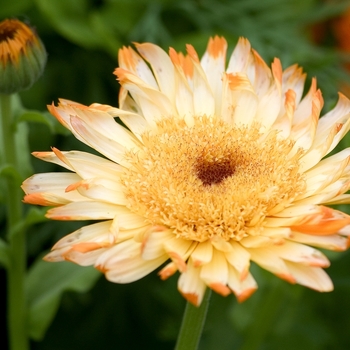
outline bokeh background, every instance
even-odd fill
[[[294,63],[299,63],[308,74],[306,92],[311,78],[316,76],[325,100],[324,112],[334,107],[339,89],[350,96],[349,62],[350,26],[350,1],[324,0],[75,0],[0,0],[0,19],[17,18],[34,26],[45,45],[48,53],[48,63],[43,76],[31,89],[20,94],[24,106],[30,110],[23,119],[27,122],[28,152],[50,150],[51,145],[63,150],[91,150],[77,141],[46,112],[46,106],[61,97],[87,104],[97,102],[117,106],[118,85],[112,73],[117,64],[118,49],[133,42],[149,41],[160,45],[166,50],[171,46],[184,52],[186,42],[193,44],[202,56],[209,37],[218,34],[226,37],[231,52],[239,36],[247,37],[269,65],[275,56],[281,58],[284,69]],[[31,308],[28,330],[32,338],[31,346],[33,350],[105,349],[173,349],[186,303],[176,290],[177,275],[162,283],[155,272],[140,281],[127,285],[119,285],[107,282],[103,276],[92,268],[79,267],[69,263],[43,263],[40,258],[61,237],[86,223],[50,222],[43,219],[44,211],[38,208],[28,220],[27,245],[28,257],[27,298]],[[334,281],[335,292],[322,294],[283,282],[253,265],[253,273],[259,284],[259,290],[246,302],[238,304],[232,295],[226,298],[213,295],[199,350],[221,349],[260,350],[303,350],[350,349],[350,253],[325,253],[333,260],[328,272]],[[54,165],[38,161],[33,158],[28,167],[28,177],[33,172],[59,171]],[[0,206],[1,237],[5,236],[5,203]],[[0,337],[0,349],[7,349],[7,329],[2,327]],[[2,324],[6,323],[6,298],[1,299]],[[4,269],[0,271],[1,287],[5,292],[6,275]],[[350,146],[350,138],[346,137],[342,142],[341,148]],[[350,212],[346,206],[341,209]]]

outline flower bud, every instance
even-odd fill
[[[29,88],[41,75],[45,66],[47,57],[46,51],[40,39],[37,35],[34,29],[20,21],[15,19],[6,19],[0,23],[0,93],[9,94],[14,93]]]

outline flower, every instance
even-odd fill
[[[15,19],[6,19],[0,23],[0,93],[10,94],[30,87],[41,75],[45,66],[47,55],[44,47],[40,39],[32,28],[20,21]]]
[[[65,100],[49,107],[50,112],[81,141],[98,151],[106,158],[79,151],[34,152],[35,157],[64,166],[70,172],[35,174],[23,183],[26,203],[54,207],[47,212],[47,218],[58,220],[104,220],[81,228],[60,240],[46,257],[47,261],[69,260],[81,265],[93,265],[104,273],[109,281],[127,283],[141,278],[168,261],[158,273],[164,280],[179,270],[178,289],[185,298],[195,305],[200,305],[206,286],[225,296],[233,292],[239,301],[246,300],[258,287],[250,271],[251,261],[290,283],[297,283],[322,292],[333,290],[332,282],[322,268],[329,266],[328,258],[312,246],[339,251],[347,249],[350,230],[350,216],[325,205],[350,202],[350,195],[346,193],[350,186],[349,168],[350,148],[322,160],[331,152],[350,128],[350,101],[340,93],[336,107],[319,119],[323,98],[314,78],[308,93],[302,98],[305,75],[296,64],[282,71],[281,62],[275,58],[270,69],[246,39],[240,38],[226,66],[226,40],[218,36],[211,38],[201,61],[192,45],[187,45],[187,56],[170,49],[168,56],[160,47],[149,43],[135,44],[138,53],[128,46],[119,51],[119,67],[114,71],[121,85],[118,108],[96,103],[88,106]],[[114,122],[116,116],[125,126]]]

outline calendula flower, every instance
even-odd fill
[[[26,203],[54,207],[47,212],[47,218],[58,220],[104,220],[81,228],[60,240],[46,257],[48,261],[68,260],[81,265],[93,265],[104,273],[109,281],[127,283],[141,278],[167,262],[158,273],[163,280],[179,271],[178,289],[186,299],[196,305],[200,305],[206,286],[225,296],[233,292],[239,301],[246,300],[258,287],[250,271],[251,261],[290,283],[297,283],[322,292],[333,290],[333,284],[323,268],[329,266],[328,258],[312,246],[341,251],[347,249],[350,230],[350,216],[328,207],[329,204],[350,203],[350,195],[345,193],[350,187],[349,164],[350,148],[324,159],[336,146],[350,128],[350,101],[340,93],[336,107],[319,120],[323,100],[314,78],[308,93],[302,99],[305,75],[296,64],[282,71],[281,62],[275,58],[270,69],[246,39],[240,38],[226,66],[227,43],[224,38],[216,37],[209,40],[208,47],[200,61],[193,46],[187,45],[187,56],[170,49],[168,56],[160,47],[149,43],[135,44],[137,51],[125,47],[119,51],[119,66],[115,73],[121,85],[118,108],[94,103],[90,107],[62,99],[58,106],[49,106],[50,112],[80,140],[101,153],[104,157],[78,151],[35,152],[35,157],[64,166],[70,172],[37,174],[23,182]]]
[[[46,63],[47,54],[41,41],[34,30],[24,23],[15,19],[6,19],[0,23],[0,93],[9,94],[28,88],[41,76]]]

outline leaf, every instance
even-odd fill
[[[49,1],[45,0],[36,0],[36,3],[39,8],[50,20],[50,24],[62,35],[71,41],[86,48],[92,48],[99,47],[102,39],[91,27],[88,9],[89,5],[89,1],[85,0],[78,0],[74,1],[68,0],[53,0]]]
[[[0,238],[0,264],[6,268],[8,268],[9,264],[10,264],[9,253],[9,249],[8,245],[4,240]]]
[[[45,125],[49,128],[51,132],[55,132],[54,131],[52,120],[53,120],[52,116],[48,113],[42,113],[38,111],[26,111],[18,118],[18,122],[26,121],[31,122],[40,123]]]
[[[26,278],[25,285],[29,308],[29,318],[28,322],[29,328],[29,335],[32,339],[41,340],[54,317],[59,306],[60,300],[64,292],[69,290],[79,292],[85,292],[92,288],[96,281],[101,275],[98,271],[90,267],[83,267],[66,262],[54,263],[49,263],[44,261],[39,258],[30,269]]]
[[[32,0],[17,0],[15,1],[3,1],[1,2],[0,11],[0,17],[3,18],[12,16],[17,15],[20,13],[22,13],[27,10],[32,4]]]

